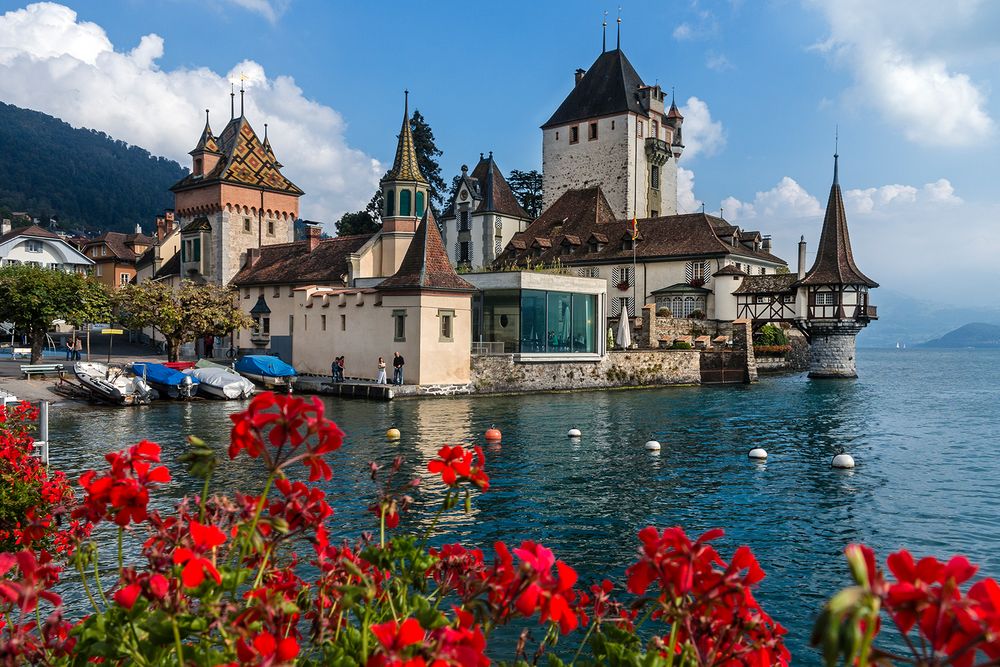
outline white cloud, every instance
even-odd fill
[[[280,15],[284,10],[287,3],[282,1],[258,0],[225,0],[229,3],[260,15],[270,22],[275,23]]]
[[[752,202],[743,202],[731,196],[722,201],[722,205],[727,219],[732,220],[748,219],[761,216],[771,218],[800,218],[818,215],[823,212],[819,201],[792,178],[785,176],[770,190],[757,192]]]
[[[673,32],[673,37],[677,40],[684,40],[692,38],[693,34],[693,28],[686,22],[678,25]]]
[[[677,173],[678,205],[678,213],[690,213],[698,211],[701,207],[701,202],[694,196],[694,172],[685,168],[679,167]]]
[[[302,200],[301,216],[333,223],[345,210],[357,210],[367,203],[383,170],[376,160],[346,144],[344,119],[336,110],[308,99],[290,76],[268,76],[263,67],[251,60],[236,64],[227,74],[205,68],[161,70],[156,62],[164,52],[164,39],[154,34],[144,36],[132,51],[116,50],[103,29],[96,24],[79,21],[74,10],[52,3],[40,3],[0,15],[0,97],[11,104],[32,108],[58,117],[75,126],[91,128],[189,165],[188,151],[195,145],[204,123],[203,108],[211,107],[213,131],[220,132],[228,119],[230,82],[244,72],[247,77],[246,114],[262,136],[264,122],[269,123],[269,135],[278,158],[286,165],[283,173],[308,193]]]
[[[957,70],[951,61],[960,60],[961,45],[952,43],[964,36],[970,41],[976,41],[982,24],[996,21],[997,4],[975,0],[955,0],[945,12],[937,0],[841,0],[834,2],[807,0],[826,17],[830,28],[830,38],[812,48],[829,54],[852,70],[857,90],[851,97],[873,106],[911,141],[934,146],[969,146],[993,135],[996,125],[986,110],[986,93],[965,73]]]
[[[920,188],[907,185],[893,184],[863,189],[852,189],[844,192],[845,207],[849,213],[863,214],[877,212],[883,212],[889,209],[897,209],[912,204],[937,204],[956,205],[962,203],[962,199],[955,195],[953,186],[948,179],[943,178],[932,183],[928,183]]]
[[[722,72],[733,69],[734,67],[727,57],[723,54],[709,53],[706,60],[706,67],[717,72]]]
[[[725,136],[721,121],[714,121],[707,104],[699,98],[692,96],[687,101],[680,109],[684,119],[682,127],[682,134],[685,146],[684,157],[690,159],[699,154],[711,155],[722,149],[725,144]]]

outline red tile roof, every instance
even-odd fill
[[[132,250],[135,245],[152,246],[155,240],[143,234],[127,234],[119,232],[106,232],[100,236],[85,243],[84,250],[89,247],[103,245],[107,246],[114,257],[125,262],[135,262],[140,254]]]
[[[457,275],[445,250],[436,222],[428,207],[423,217],[396,273],[379,284],[377,289],[408,289],[469,292],[476,291],[475,287]]]
[[[32,237],[60,239],[58,235],[42,228],[37,225],[32,224],[25,227],[14,228],[9,232],[0,236],[0,244],[8,240],[20,236],[28,236]]]
[[[333,284],[342,285],[348,272],[348,256],[358,250],[370,239],[371,235],[352,235],[319,240],[314,250],[309,251],[309,240],[264,246],[259,249],[259,256],[252,266],[245,266],[232,278],[232,284],[238,286],[273,284]]]

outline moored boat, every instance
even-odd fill
[[[247,355],[237,360],[234,369],[243,376],[266,387],[291,387],[297,376],[296,370],[276,356],[264,355]]]
[[[231,400],[251,397],[256,390],[255,385],[248,379],[224,367],[209,367],[199,368],[195,367],[184,371],[185,374],[197,379],[199,383],[199,393],[204,396]]]
[[[137,377],[143,378],[146,382],[160,393],[161,397],[168,397],[172,399],[189,399],[197,393],[199,382],[197,378],[159,363],[140,362],[131,364],[132,373]]]
[[[116,405],[132,405],[147,404],[153,399],[154,390],[140,377],[129,377],[123,368],[110,367],[103,363],[81,361],[74,364],[74,373],[81,384],[89,390],[94,398]]]

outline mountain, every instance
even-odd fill
[[[963,307],[920,300],[886,288],[879,288],[871,293],[872,303],[878,307],[879,320],[871,323],[858,337],[858,347],[895,347],[897,342],[912,346],[922,342],[941,337],[952,330],[970,322],[991,322],[1000,325],[1000,307]]]
[[[167,189],[187,173],[179,164],[93,130],[75,128],[58,119],[39,112],[23,109],[0,102],[0,215],[9,219],[11,211],[24,211],[42,220],[57,217],[62,228],[67,230],[76,228],[132,232],[137,222],[149,231],[155,216],[173,205],[173,196]]]
[[[970,323],[952,331],[939,338],[923,343],[922,347],[947,348],[968,348],[966,347],[1000,349],[1000,326],[986,323]]]

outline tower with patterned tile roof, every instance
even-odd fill
[[[381,258],[379,275],[390,276],[397,270],[416,231],[418,223],[423,216],[428,202],[428,184],[418,164],[408,111],[408,91],[404,91],[404,113],[393,164],[380,181],[383,197],[383,206],[381,238]]]
[[[231,119],[219,135],[214,134],[209,123],[207,109],[205,126],[196,147],[190,152],[192,159],[191,173],[171,187],[175,197],[175,212],[181,232],[181,278],[226,285],[243,265],[248,249],[293,241],[294,223],[299,213],[298,199],[305,193],[281,173],[281,167],[267,137],[261,141],[244,115],[241,89],[241,114],[236,118],[234,107]]]

